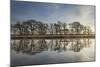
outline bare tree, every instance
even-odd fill
[[[74,22],[70,24],[73,32],[79,34],[80,34],[80,33],[83,29],[83,25],[82,25],[78,22]]]

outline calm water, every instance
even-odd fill
[[[67,62],[65,63],[73,62],[88,61],[94,61],[95,59],[95,40],[93,39],[21,39],[19,40],[11,40],[11,65],[27,65],[32,64],[30,65],[42,64],[57,63],[63,63]]]

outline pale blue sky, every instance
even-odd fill
[[[67,23],[71,23],[75,21],[79,21],[81,23],[85,25],[90,25],[94,26],[95,15],[94,14],[95,7],[90,5],[78,5],[66,4],[62,4],[48,3],[32,2],[15,1],[14,1],[12,1],[11,6],[11,23],[16,23],[18,21],[23,21],[31,19],[33,19],[44,22],[45,23],[56,23],[57,21],[61,21]]]

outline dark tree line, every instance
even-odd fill
[[[93,33],[92,29],[88,26],[85,26],[83,25],[79,22],[74,22],[69,24],[58,21],[59,22],[50,24],[44,23],[40,21],[33,20],[30,20],[22,22],[18,22],[15,24],[11,24],[11,34],[27,35],[31,34],[30,35],[38,34],[40,35],[49,34],[89,34]]]

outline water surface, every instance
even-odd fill
[[[31,65],[29,64],[33,65],[42,64],[59,63],[66,63],[75,62],[90,61],[94,61],[95,59],[95,41],[94,39],[84,38],[83,39],[77,38],[71,39],[73,38],[69,39],[65,38],[66,39],[23,39],[15,40],[11,40],[11,65],[17,66],[22,65]]]

